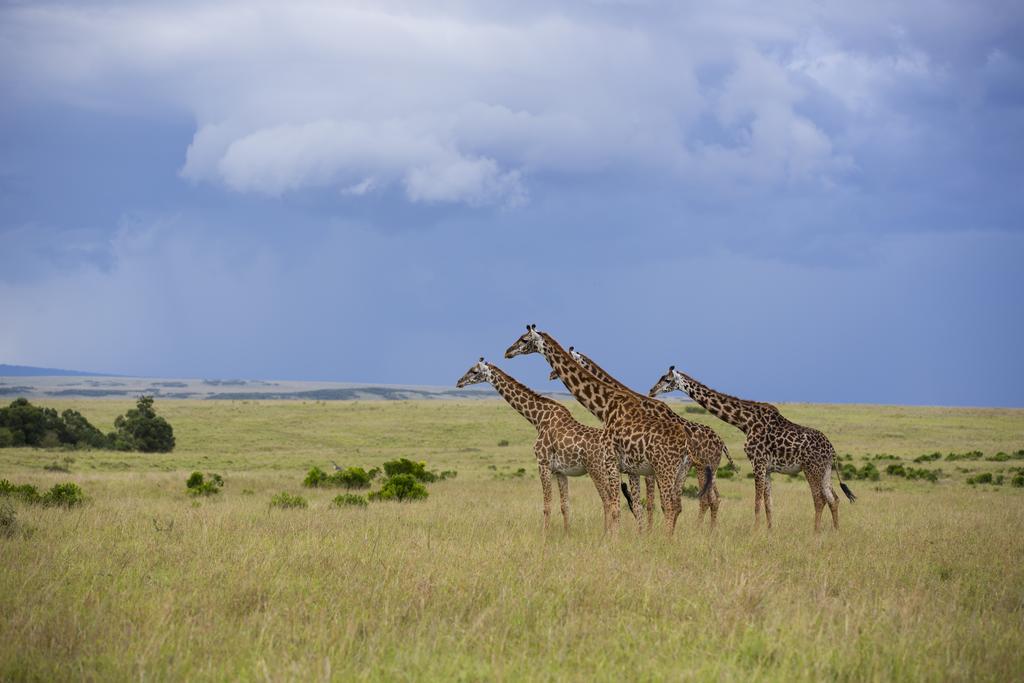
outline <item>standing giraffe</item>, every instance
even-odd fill
[[[616,531],[619,519],[618,486],[619,476],[617,455],[611,436],[604,430],[584,425],[575,420],[566,407],[529,389],[481,357],[457,382],[458,389],[476,383],[489,382],[507,402],[537,429],[537,438],[534,445],[544,497],[543,512],[545,533],[549,525],[551,502],[551,476],[554,475],[558,484],[564,527],[568,533],[570,512],[567,477],[588,474],[594,483],[603,505],[605,532]]]
[[[539,331],[533,325],[506,350],[506,358],[533,353],[542,354],[577,400],[600,419],[614,439],[622,471],[638,475],[654,475],[658,488],[667,531],[671,536],[681,508],[676,483],[681,472],[687,470],[695,454],[691,437],[679,423],[665,418],[650,410],[632,393],[604,383],[583,367],[548,334]],[[705,488],[699,495],[702,499],[712,487],[714,470],[708,465],[701,463],[708,470]],[[635,497],[632,504],[633,514],[640,520],[639,502]]]
[[[704,490],[706,474],[704,469],[696,463],[710,462],[723,453],[735,470],[736,467],[723,440],[710,426],[686,420],[663,402],[634,391],[612,376],[589,357],[570,346],[569,353],[578,363],[588,370],[601,381],[633,394],[659,414],[682,424],[691,434],[697,446],[701,457],[692,464],[697,468],[698,490]],[[707,498],[700,498],[698,523],[702,521],[706,512],[710,507],[712,524],[716,521],[721,496],[715,483]],[[653,501],[651,480],[648,476],[646,480],[647,488],[647,503],[648,523],[651,523],[653,512]],[[632,497],[636,498],[639,494],[638,482],[631,475],[630,484]],[[680,493],[689,470],[681,473],[678,485]],[[548,379],[557,379],[557,375],[553,370]]]
[[[838,529],[838,499],[831,485],[831,476],[834,466],[838,478],[839,468],[834,449],[827,437],[818,430],[796,424],[783,417],[774,405],[741,399],[715,391],[671,366],[650,391],[651,396],[680,389],[711,413],[747,434],[744,449],[753,466],[755,481],[755,525],[759,525],[761,505],[763,501],[768,530],[772,528],[771,472],[793,474],[803,471],[810,487],[815,507],[815,532],[820,531],[822,511],[826,503],[830,509],[834,528]],[[841,489],[852,503],[857,498],[840,478]]]

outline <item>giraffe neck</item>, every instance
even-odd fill
[[[584,367],[588,370],[597,378],[604,383],[612,385],[621,390],[636,394],[634,391],[612,376],[587,356],[577,351],[578,356],[586,363]]]
[[[616,387],[606,384],[581,365],[548,334],[542,332],[544,356],[566,387],[583,406],[602,422],[606,422],[610,416],[610,406],[612,399],[623,392]]]
[[[683,389],[692,399],[717,417],[746,432],[757,423],[763,419],[766,405],[737,398],[714,390],[685,374],[680,373],[684,379]]]
[[[543,421],[557,411],[566,410],[564,407],[551,399],[541,396],[502,371],[494,365],[488,364],[491,374],[491,383],[498,392],[510,406],[522,415],[537,428]]]

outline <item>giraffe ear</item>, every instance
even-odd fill
[[[535,330],[536,328],[536,324],[533,324],[530,326],[531,330]]]
[[[669,371],[672,372],[675,370],[675,366],[673,364],[671,367],[670,365]]]
[[[570,346],[569,349],[570,352],[574,351],[574,346]]]
[[[484,362],[484,357],[481,356],[479,359],[479,362]]]

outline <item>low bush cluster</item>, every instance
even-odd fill
[[[172,426],[155,413],[152,396],[143,396],[138,399],[137,406],[115,420],[115,430],[105,435],[78,412],[70,409],[58,414],[55,409],[33,405],[26,398],[18,398],[5,408],[0,408],[0,447],[79,448],[108,448],[117,450],[151,452],[170,452],[175,444]]]
[[[350,467],[338,470],[329,475],[318,467],[312,467],[303,482],[304,486],[313,488],[320,487],[329,487],[353,489],[369,488],[376,473],[368,472],[360,467]]]
[[[85,503],[85,498],[82,489],[76,484],[70,482],[60,484],[56,484],[44,493],[40,494],[35,486],[28,484],[16,485],[3,478],[0,482],[0,496],[18,499],[28,504],[37,504],[47,507],[74,507]]]
[[[999,452],[992,456],[985,458],[987,461],[1002,462],[1013,460],[1019,460],[1024,459],[1024,450],[1019,450],[1014,453]]]
[[[915,463],[930,462],[938,460],[942,458],[942,454],[939,452],[933,452],[933,453],[922,455],[917,457],[913,460]]]
[[[294,495],[287,492],[280,492],[272,497],[269,506],[273,508],[289,509],[294,508],[305,508],[309,505],[304,498],[298,495]]]
[[[345,494],[340,494],[333,499],[333,504],[338,507],[346,507],[350,506],[361,507],[366,507],[368,504],[366,497],[358,494],[353,494],[347,493]]]
[[[943,474],[941,469],[930,470],[925,468],[906,467],[901,464],[893,464],[886,467],[886,474],[893,476],[897,476],[906,478],[910,480],[924,480],[935,483]]]
[[[412,476],[417,480],[421,482],[430,483],[437,480],[438,476],[435,472],[426,470],[426,462],[415,462],[405,458],[399,458],[399,459],[386,462],[383,465],[384,471],[387,476],[391,477],[402,474],[407,474]]]
[[[190,495],[197,496],[205,496],[218,494],[224,485],[224,480],[222,476],[216,473],[209,473],[204,477],[203,473],[195,470],[186,481],[187,490]]]
[[[718,468],[716,476],[723,479],[731,479],[737,474],[738,470],[733,463],[729,462],[726,465]]]
[[[707,414],[708,411],[703,407],[698,405],[688,405],[684,407],[684,413],[695,414]]]
[[[980,460],[984,455],[979,451],[970,451],[972,452],[960,453],[949,453],[945,456],[945,460],[949,461],[970,460]]]
[[[380,490],[369,494],[369,500],[387,501],[392,500],[396,501],[425,499],[429,495],[426,488],[414,475],[406,473],[400,473],[389,476]]]
[[[859,469],[854,465],[847,463],[841,464],[841,474],[843,479],[858,480],[863,480],[878,481],[880,477],[880,472],[872,462],[869,462]]]
[[[876,454],[869,459],[876,461],[883,460],[891,460],[896,461],[902,459],[897,456],[890,454]]]

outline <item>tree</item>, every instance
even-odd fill
[[[153,406],[154,400],[152,396],[139,396],[136,408],[130,410],[115,420],[115,432],[111,434],[112,446],[120,450],[135,450],[145,452],[169,452],[175,447],[175,440],[171,425],[163,418],[157,415]]]

